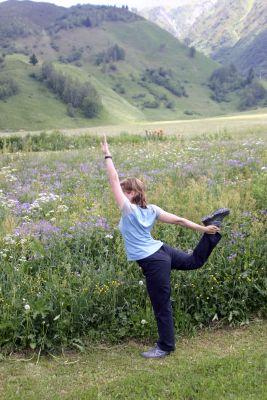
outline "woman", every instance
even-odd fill
[[[121,218],[119,226],[124,242],[128,261],[136,261],[142,269],[146,279],[146,285],[157,323],[159,336],[157,344],[152,348],[141,355],[146,358],[163,358],[175,349],[175,341],[174,328],[170,298],[171,289],[170,284],[170,275],[171,269],[182,270],[190,270],[200,268],[207,260],[212,251],[221,239],[219,228],[224,217],[229,214],[229,209],[220,209],[202,219],[204,226],[169,213],[154,205],[147,205],[143,182],[135,178],[124,179],[121,183],[113,163],[106,137],[101,142],[102,151],[105,157],[106,167],[110,185],[116,202],[121,212]],[[204,234],[191,255],[175,249],[158,240],[153,239],[150,232],[156,220],[171,224],[177,224],[190,229],[198,231]]]

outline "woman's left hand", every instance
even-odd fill
[[[101,148],[102,152],[106,155],[111,155],[109,149],[108,143],[107,142],[106,135],[104,135],[101,141]]]
[[[205,233],[210,234],[215,234],[220,231],[220,228],[214,225],[209,225],[205,227]]]

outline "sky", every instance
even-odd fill
[[[32,0],[34,1],[51,3],[55,4],[59,6],[68,7],[78,4],[83,4],[106,5],[115,5],[117,6],[128,5],[129,8],[134,8],[141,9],[149,7],[155,7],[160,5],[177,7],[179,4],[191,2],[188,0]],[[6,0],[0,0],[1,3]]]

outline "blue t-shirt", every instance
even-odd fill
[[[157,218],[163,210],[159,207],[154,205],[148,205],[147,208],[143,208],[131,203],[127,198],[121,211],[122,215],[120,220],[119,227],[124,240],[125,248],[128,260],[133,261],[139,260],[148,257],[157,251],[163,244],[163,242],[154,239],[151,235],[151,230]]]

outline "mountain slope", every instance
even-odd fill
[[[267,79],[267,29],[255,36],[243,38],[236,43],[233,47],[225,48],[219,50],[214,54],[214,58],[220,61],[228,64],[233,63],[241,72],[248,73],[249,69],[253,68],[255,73],[260,79],[263,78]]]
[[[211,91],[207,83],[210,76],[218,65],[200,53],[190,54],[187,47],[161,28],[128,11],[127,7],[121,8],[89,5],[72,7],[68,9],[39,3],[9,1],[0,4],[0,27],[9,26],[9,33],[0,38],[2,49],[0,56],[0,94],[2,85],[11,84],[8,80],[14,79],[19,91],[0,101],[0,129],[37,129],[59,127],[92,126],[97,124],[151,120],[168,120],[183,118],[216,115],[236,111],[238,102],[238,96],[232,95],[229,102],[219,103],[211,99]],[[67,77],[66,82],[71,88],[71,82],[80,81],[85,87],[89,83],[95,87],[101,99],[103,108],[97,119],[86,119],[82,109],[70,107],[62,102],[62,98],[41,79],[42,66],[51,61],[57,71]],[[29,64],[29,56],[35,53],[39,63],[34,66]],[[15,20],[20,22],[16,28],[10,23]],[[46,13],[50,17],[43,18]]]
[[[267,4],[265,0],[204,0],[197,2],[193,2],[187,5],[169,10],[163,7],[144,11],[142,14],[156,22],[180,39],[222,63],[228,63],[232,58],[244,73],[254,65],[257,75],[263,74],[267,77],[267,71],[264,62],[259,65],[255,65],[254,60],[255,52],[252,51],[253,42],[256,44],[262,38],[261,34],[266,29],[267,19]],[[163,19],[162,16],[167,14],[168,18]],[[243,61],[237,59],[236,53]],[[256,47],[260,52],[260,46]]]

